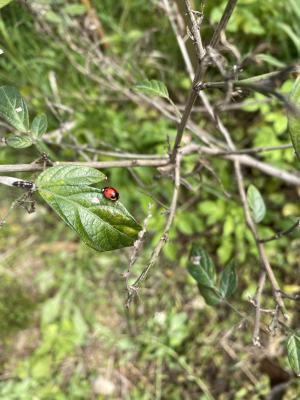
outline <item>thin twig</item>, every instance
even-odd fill
[[[300,220],[298,219],[291,227],[286,230],[279,232],[272,236],[268,238],[264,239],[259,239],[260,244],[261,243],[264,243],[276,240],[284,236],[286,236],[292,233],[294,230],[299,228],[300,226]]]
[[[260,334],[260,329],[261,309],[261,298],[262,294],[265,284],[266,279],[266,275],[265,271],[262,271],[260,275],[259,281],[257,289],[254,300],[255,308],[255,319],[252,340],[254,346],[261,347]]]
[[[130,287],[129,295],[127,302],[127,306],[129,306],[133,298],[136,294],[139,288],[140,282],[144,281],[149,271],[155,264],[163,248],[167,242],[170,229],[172,225],[174,219],[177,206],[178,196],[180,185],[180,176],[181,158],[181,154],[177,153],[175,166],[174,187],[173,194],[170,206],[168,217],[161,237],[158,243],[152,253],[149,263],[136,280]]]
[[[64,161],[54,162],[53,166],[73,165],[84,166],[99,169],[115,168],[120,167],[118,168],[151,167],[160,167],[168,165],[170,161],[163,159],[148,160],[142,159],[136,159],[132,160],[105,161],[76,162],[68,161]],[[41,171],[45,168],[40,164],[35,163],[31,164],[27,164],[5,165],[0,165],[0,173],[15,172],[28,172]]]
[[[247,224],[256,242],[262,264],[267,274],[271,284],[273,290],[273,294],[277,304],[278,304],[284,316],[286,317],[285,308],[280,292],[280,288],[271,266],[268,260],[263,244],[259,242],[257,231],[255,224],[252,218],[247,199],[243,181],[243,178],[240,165],[237,160],[235,163],[235,169],[236,175],[240,196],[242,203]]]
[[[216,47],[220,39],[221,32],[226,29],[226,27],[231,16],[237,3],[237,0],[229,0],[227,3],[226,7],[219,23],[213,34],[213,36],[210,42],[209,47],[213,48]]]

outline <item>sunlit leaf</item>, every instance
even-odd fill
[[[47,129],[48,122],[47,121],[47,116],[44,114],[40,114],[36,116],[32,122],[31,128],[31,132],[34,137],[39,138],[45,133],[46,133]]]
[[[299,114],[296,114],[292,112],[289,112],[288,115],[289,131],[294,149],[296,154],[299,159],[300,157],[300,118]],[[300,109],[300,76],[299,76],[296,81],[294,85],[291,93],[290,100],[294,105],[297,109]]]
[[[12,0],[0,0],[0,9],[9,4]]]
[[[249,206],[252,212],[253,217],[255,222],[258,223],[262,221],[265,215],[266,211],[266,207],[263,199],[259,191],[254,185],[250,185],[247,192],[247,198]]]
[[[102,173],[92,168],[76,166],[57,166],[48,169],[41,174],[36,182],[40,194],[43,198],[65,222],[69,226],[74,230],[87,245],[101,252],[131,246],[137,238],[138,233],[141,228],[134,219],[120,202],[121,201],[113,202],[104,198],[100,189],[88,186],[103,181],[105,177]]]
[[[10,135],[6,140],[7,145],[13,148],[18,149],[26,148],[31,146],[32,144],[32,139],[28,136],[26,136]]]
[[[230,261],[223,271],[221,275],[220,286],[220,292],[223,298],[227,299],[228,298],[234,293],[237,287],[237,275],[235,269],[235,265],[233,261]]]
[[[29,121],[27,104],[19,93],[14,87],[10,86],[0,86],[0,117],[2,118],[12,126],[21,132],[27,132],[29,129]]]
[[[291,335],[293,336],[290,336],[287,342],[288,359],[292,369],[298,377],[299,375],[300,377],[300,337],[296,335]]]
[[[156,80],[143,80],[135,85],[134,87],[135,91],[151,96],[156,96],[165,98],[169,98],[169,95],[168,90],[166,86],[163,82]]]

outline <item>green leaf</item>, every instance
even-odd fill
[[[86,7],[84,5],[78,4],[71,4],[73,5],[68,5],[63,8],[63,12],[71,16],[77,16],[84,15],[87,11]]]
[[[29,121],[27,104],[26,103],[15,87],[9,86],[0,86],[0,117],[2,118],[16,129],[21,132],[28,132],[29,128]]]
[[[45,133],[46,133],[47,129],[48,122],[47,121],[47,116],[44,114],[38,114],[34,119],[31,126],[31,132],[34,137],[39,138]]]
[[[193,278],[197,281],[197,283],[203,286],[214,288],[215,284],[215,267],[213,262],[206,252],[202,249],[195,245],[193,245],[190,254],[188,265],[188,271]]]
[[[168,90],[166,86],[163,82],[155,80],[143,80],[135,85],[134,87],[135,91],[151,96],[156,96],[165,98],[169,99],[169,95]]]
[[[7,145],[13,148],[18,149],[26,148],[31,146],[32,145],[32,141],[31,137],[27,136],[24,136],[10,135],[6,140]]]
[[[206,286],[200,285],[198,285],[198,288],[200,293],[204,299],[207,304],[211,306],[214,306],[220,303],[222,299],[221,296],[216,288],[211,288]]]
[[[106,178],[102,173],[93,168],[76,166],[55,166],[44,171],[38,178],[36,183],[40,194],[43,198],[65,222],[69,226],[74,230],[87,245],[100,252],[117,249],[133,245],[141,228],[120,201],[113,202],[104,198],[100,189],[88,186],[102,181]]]
[[[289,131],[293,146],[296,154],[299,159],[300,157],[300,118],[299,114],[296,114],[292,112],[288,112],[288,121]],[[290,100],[299,111],[300,107],[300,75],[295,82],[291,93]]]
[[[300,377],[300,337],[296,335],[291,335],[293,336],[290,336],[287,342],[288,359],[292,369],[298,377],[299,375]]]
[[[232,261],[227,264],[221,275],[220,286],[220,292],[223,298],[226,299],[230,297],[235,291],[237,287],[237,275],[235,269],[235,265],[233,261]]]
[[[249,206],[252,212],[253,217],[255,222],[258,223],[262,221],[265,215],[266,211],[266,207],[263,199],[259,191],[254,185],[250,185],[247,192],[247,198]]]
[[[0,10],[2,8],[11,2],[13,0],[0,0]]]

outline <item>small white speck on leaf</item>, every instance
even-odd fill
[[[91,199],[91,202],[94,204],[99,204],[100,203],[100,199],[96,197],[95,197]]]
[[[194,256],[192,257],[191,258],[191,262],[195,265],[200,265],[201,260],[201,256]]]
[[[19,107],[14,110],[18,113],[19,113],[23,111],[22,107]]]
[[[4,50],[0,48],[0,55],[4,54]]]

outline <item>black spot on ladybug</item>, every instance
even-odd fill
[[[104,197],[104,198],[108,199],[106,200],[117,201],[119,198],[119,194],[117,190],[111,187],[105,187],[102,189],[102,193]]]

